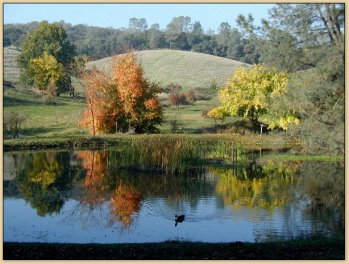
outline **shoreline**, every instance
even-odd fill
[[[189,260],[225,260],[229,259],[246,260],[265,260],[280,259],[284,260],[288,259],[301,260],[305,259],[312,260],[345,260],[345,238],[306,238],[287,241],[252,243],[243,242],[221,243],[186,242],[170,241],[155,243],[136,243],[114,244],[83,244],[37,243],[26,243],[4,242],[3,249],[4,249],[3,256],[4,260],[31,260],[35,259],[50,260],[86,260],[90,259],[99,260]]]

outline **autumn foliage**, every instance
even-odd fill
[[[118,92],[116,87],[105,74],[97,71],[91,71],[93,72],[84,75],[85,92],[87,100],[87,109],[83,113],[83,118],[79,122],[80,125],[88,128],[90,132],[94,135],[101,132],[107,133],[115,131],[116,123],[118,119],[122,118],[123,114],[123,110],[118,98]]]
[[[88,127],[90,131],[93,135],[100,133],[112,133],[118,131],[126,132],[130,129],[134,129],[136,133],[152,132],[156,130],[155,125],[160,124],[162,119],[162,108],[155,94],[160,93],[160,88],[156,84],[148,82],[143,75],[143,68],[138,64],[134,54],[130,53],[116,58],[115,66],[112,72],[112,78],[109,78],[104,74],[95,70],[85,74],[84,79],[86,94],[88,108],[84,111],[83,116],[79,123],[81,126]]]
[[[115,220],[122,223],[125,227],[129,227],[133,220],[132,215],[140,210],[141,196],[139,192],[131,186],[124,184],[120,182],[112,197],[110,207]]]
[[[135,128],[135,131],[139,133],[146,132],[153,132],[156,124],[160,124],[162,112],[161,106],[156,96],[156,94],[160,92],[160,87],[154,83],[149,83],[149,81],[144,78],[143,69],[141,65],[137,63],[137,57],[132,53],[128,53],[120,58],[119,57],[113,70],[113,80],[118,88],[120,101],[123,105],[124,113],[129,126]]]
[[[107,165],[106,161],[107,159],[107,154],[102,152],[96,151],[93,152],[89,151],[77,151],[77,156],[81,161],[82,166],[86,172],[86,176],[83,183],[86,191],[86,196],[84,196],[83,202],[92,206],[102,205],[105,201],[106,197],[105,198],[105,193],[108,189],[108,185],[105,184],[105,180],[107,176],[107,171],[106,173]]]

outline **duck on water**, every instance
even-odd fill
[[[178,215],[180,216],[175,215],[175,225],[176,227],[178,223],[182,223],[185,219],[185,215]]]

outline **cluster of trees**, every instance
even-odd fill
[[[137,62],[135,55],[127,54],[116,60],[116,64],[113,70],[113,77],[109,78],[105,74],[95,70],[85,71],[84,66],[87,61],[86,57],[76,56],[75,46],[71,44],[63,27],[57,23],[51,24],[44,21],[39,26],[25,37],[22,47],[22,51],[17,59],[21,70],[20,78],[23,83],[33,86],[50,95],[58,95],[63,92],[72,91],[71,76],[83,77],[88,108],[84,113],[80,124],[88,128],[94,136],[99,133],[110,133],[118,131],[127,131],[133,128],[135,133],[152,132],[156,130],[155,125],[161,123],[162,109],[156,95],[160,90],[159,86],[146,80],[143,75],[143,69]]]
[[[76,47],[76,51],[78,55],[85,55],[92,59],[98,59],[113,55],[125,53],[125,52],[131,50],[160,49],[166,48],[168,49],[189,50],[233,59],[248,63],[257,63],[259,55],[254,44],[243,36],[237,29],[232,27],[228,22],[222,22],[217,30],[217,33],[210,29],[205,32],[199,21],[192,22],[190,17],[186,16],[179,16],[172,19],[165,29],[160,29],[159,24],[154,24],[149,27],[145,18],[133,18],[129,19],[129,27],[116,29],[82,25],[72,25],[61,20],[58,24],[62,26],[66,32],[68,40]],[[4,24],[4,46],[12,45],[17,46],[22,46],[26,34],[34,30],[39,26],[39,22],[34,22],[27,24]]]
[[[110,78],[105,74],[96,70],[86,72],[83,78],[88,108],[83,112],[83,117],[80,121],[80,125],[87,127],[93,135],[100,133],[114,133],[118,131],[126,132],[132,130],[136,133],[152,132],[156,131],[155,125],[162,123],[162,108],[156,94],[160,92],[160,88],[156,83],[151,83],[144,78],[143,69],[137,62],[136,55],[129,53],[115,59],[115,65],[112,78]]]
[[[266,66],[256,66],[249,69],[239,69],[219,92],[221,104],[219,109],[215,109],[211,115],[223,115],[225,110],[229,115],[247,117],[257,125],[261,116],[268,122],[270,127],[278,126],[289,130],[291,134],[304,139],[309,150],[318,152],[330,152],[340,154],[344,154],[344,131],[345,113],[344,92],[344,4],[336,4],[277,4],[270,12],[270,19],[262,21],[262,26],[256,27],[253,23],[252,14],[247,17],[239,16],[237,21],[245,37],[257,47],[257,51],[260,56],[260,61]],[[299,123],[300,120],[302,125],[291,125]]]
[[[344,21],[345,9],[344,4],[336,4],[302,4],[292,5],[280,4],[271,10],[271,21],[265,21],[262,30],[254,30],[247,19],[241,19],[243,25],[255,42],[263,44],[264,49],[261,56],[267,65],[272,65],[280,70],[286,70],[290,73],[289,93],[276,107],[282,110],[297,110],[303,125],[293,127],[292,132],[304,139],[310,149],[319,152],[327,152],[344,153],[344,124],[345,120],[344,111],[345,107],[344,96],[345,92],[344,77]]]

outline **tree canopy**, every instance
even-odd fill
[[[54,82],[57,86],[59,92],[63,92],[69,90],[70,84],[70,71],[73,66],[74,58],[76,54],[75,48],[67,39],[67,34],[61,25],[57,24],[51,24],[45,21],[40,23],[38,27],[26,36],[22,45],[22,51],[18,58],[18,64],[21,69],[21,73],[20,77],[23,82],[30,85],[39,85],[39,89],[44,89],[49,82]]]
[[[50,55],[45,51],[42,57],[34,58],[30,62],[30,68],[34,75],[34,85],[38,87],[41,90],[46,90],[49,85],[56,86],[58,82],[64,74],[64,68],[62,64],[58,62],[54,56]]]
[[[288,77],[287,73],[274,71],[262,65],[254,65],[249,68],[238,68],[235,72],[223,87],[219,90],[219,99],[222,105],[221,111],[217,110],[211,113],[220,112],[223,114],[225,110],[229,115],[242,117],[250,119],[254,124],[256,129],[260,117],[262,117],[266,120],[269,120],[271,106],[275,100],[285,94],[287,87]],[[278,118],[274,118],[269,127],[279,126],[287,130],[289,123],[297,123],[299,120],[294,115],[288,114],[285,116],[277,116],[276,111],[272,114]]]
[[[100,133],[113,133],[119,131],[125,132],[132,128],[137,133],[152,132],[156,131],[156,125],[161,123],[162,119],[162,108],[156,94],[160,92],[159,86],[155,83],[151,83],[144,78],[143,69],[138,63],[134,54],[129,53],[115,59],[115,66],[113,70],[113,77],[109,78],[104,74],[98,71],[86,72],[84,78],[84,83],[86,94],[88,108],[84,111],[82,119],[80,121],[80,125],[87,127],[93,135]]]
[[[145,79],[143,69],[141,65],[137,63],[137,57],[132,53],[128,53],[117,59],[113,72],[113,79],[118,89],[120,101],[123,105],[124,112],[129,126],[135,129],[136,132],[140,133],[148,131],[149,132],[155,130],[155,125],[161,123],[162,109],[160,104],[156,96],[156,94],[160,92],[160,88],[156,83],[151,83]]]
[[[192,21],[191,17],[185,16],[174,17],[162,30],[157,22],[149,27],[146,19],[133,17],[129,21],[129,26],[126,28],[107,28],[83,25],[72,25],[63,21],[56,24],[62,27],[65,31],[67,36],[67,40],[75,46],[77,55],[86,55],[91,59],[99,59],[117,54],[121,54],[131,50],[162,49],[162,48],[188,50],[229,58],[249,63],[257,63],[259,55],[254,44],[247,39],[227,22],[223,22],[215,34],[212,28],[205,31],[201,25],[200,21]],[[37,22],[33,22],[28,24],[4,24],[4,46],[8,46],[12,45],[19,46],[23,44],[26,35],[36,30],[41,25]]]

